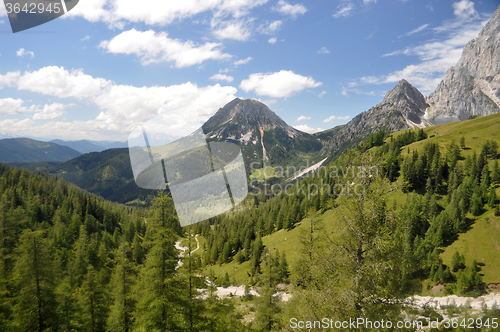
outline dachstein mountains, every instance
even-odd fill
[[[392,90],[388,92],[380,104],[356,116],[347,124],[322,133],[309,135],[292,128],[263,104],[257,101],[235,99],[217,112],[203,127],[208,139],[225,139],[238,141],[250,154],[250,159],[267,161],[271,164],[281,161],[291,161],[306,153],[310,156],[321,149],[319,156],[336,156],[361,141],[369,135],[380,130],[391,132],[465,120],[474,115],[489,115],[500,111],[500,6],[475,40],[470,41],[465,47],[458,63],[447,71],[443,79],[435,91],[425,98],[420,91],[405,80],[401,80]],[[248,146],[253,146],[250,152]]]

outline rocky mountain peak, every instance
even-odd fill
[[[500,6],[475,40],[470,41],[465,47],[457,64],[449,69],[435,91],[428,96],[427,101],[430,105],[424,117],[433,124],[437,124],[465,120],[474,115],[488,115],[500,111]]]
[[[227,138],[234,137],[236,138],[249,132],[256,131],[265,130],[273,128],[281,128],[287,131],[292,138],[299,132],[290,126],[263,103],[253,99],[242,99],[236,98],[217,111],[203,126],[203,130],[208,137]]]

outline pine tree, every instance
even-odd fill
[[[168,331],[181,329],[183,325],[182,314],[182,298],[180,282],[175,273],[178,257],[174,245],[174,232],[172,228],[176,223],[172,199],[165,195],[161,194],[153,200],[153,208],[155,212],[155,217],[149,220],[147,231],[150,243],[150,248],[144,265],[140,272],[140,276],[136,291],[136,298],[138,302],[134,317],[138,328],[143,330]]]
[[[278,279],[278,267],[272,256],[272,252],[265,255],[263,277],[263,286],[261,289],[261,295],[256,302],[256,313],[255,322],[260,332],[261,331],[270,331],[279,330],[280,326],[280,322],[279,315],[281,311],[278,303],[279,298],[274,296]]]
[[[478,216],[482,214],[483,212],[483,204],[482,200],[480,196],[477,192],[475,192],[472,197],[471,213],[475,216]]]
[[[460,145],[461,149],[465,149],[465,137],[462,136],[460,140]]]
[[[16,249],[17,259],[14,270],[19,291],[16,297],[16,305],[14,311],[15,320],[22,331],[43,331],[55,329],[57,325],[57,318],[55,310],[57,306],[55,302],[55,284],[53,266],[53,261],[47,239],[45,239],[42,231],[34,231],[26,230],[20,237],[18,249]]]
[[[500,182],[500,175],[499,171],[498,160],[495,160],[492,171],[491,179],[491,183],[494,185],[499,184]]]
[[[116,260],[117,264],[113,272],[110,285],[111,286],[113,303],[110,308],[110,313],[107,319],[108,331],[124,332],[131,331],[133,326],[132,315],[136,302],[132,295],[132,290],[135,274],[134,268],[129,258],[130,248],[128,242],[123,242],[117,251]]]
[[[496,193],[496,192],[495,188],[491,188],[488,201],[488,205],[490,208],[494,208],[496,205],[497,198]]]
[[[134,237],[133,244],[133,257],[135,262],[140,265],[143,262],[144,254],[140,239],[139,238],[138,234],[136,233]]]
[[[88,265],[87,272],[82,281],[82,284],[77,295],[79,301],[80,311],[80,323],[83,330],[94,332],[106,331],[106,318],[108,314],[108,309],[107,305],[108,301],[107,295],[103,286],[102,280],[92,265]]]

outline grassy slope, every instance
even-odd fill
[[[457,251],[465,254],[466,260],[470,262],[475,259],[486,264],[482,267],[483,279],[486,283],[500,283],[500,217],[495,217],[489,208],[484,214],[476,218],[476,221],[468,231],[459,235],[458,240],[443,250],[442,258],[445,264],[450,264],[451,256]],[[461,137],[465,137],[466,149],[462,151],[462,156],[472,155],[474,148],[478,154],[486,140],[495,140],[500,144],[500,113],[475,119],[432,127],[424,129],[429,136],[436,136],[409,145],[410,151],[416,150],[421,151],[427,142],[438,142],[443,153],[453,139],[458,145]],[[290,231],[281,230],[262,239],[266,248],[277,249],[281,252],[286,252],[289,265],[293,266],[297,256],[296,250],[300,247],[299,235],[301,230],[309,226],[309,222],[306,218],[296,228]],[[234,261],[228,264],[218,265],[207,268],[205,272],[212,268],[216,276],[223,276],[227,271],[231,279],[235,278],[238,284],[243,284],[249,281],[247,273],[249,269],[249,261],[239,265]],[[325,222],[325,230],[332,233],[335,228],[335,210],[329,210],[319,217]],[[387,195],[387,202],[391,206],[395,200],[398,207],[402,206],[406,200],[407,195],[398,190]],[[396,188],[401,185],[400,179],[392,185]],[[437,202],[442,205],[446,202],[440,197]],[[403,147],[403,154],[407,154],[407,147]],[[497,188],[497,194],[500,198],[500,188]],[[472,215],[466,217],[473,219]],[[395,133],[395,137],[401,133]]]

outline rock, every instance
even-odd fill
[[[428,96],[427,101],[430,105],[423,119],[433,124],[438,124],[466,120],[472,115],[489,115],[500,111],[500,6],[490,20],[482,30],[477,38],[471,41],[465,46],[461,57],[457,64],[448,70],[435,91]]]

